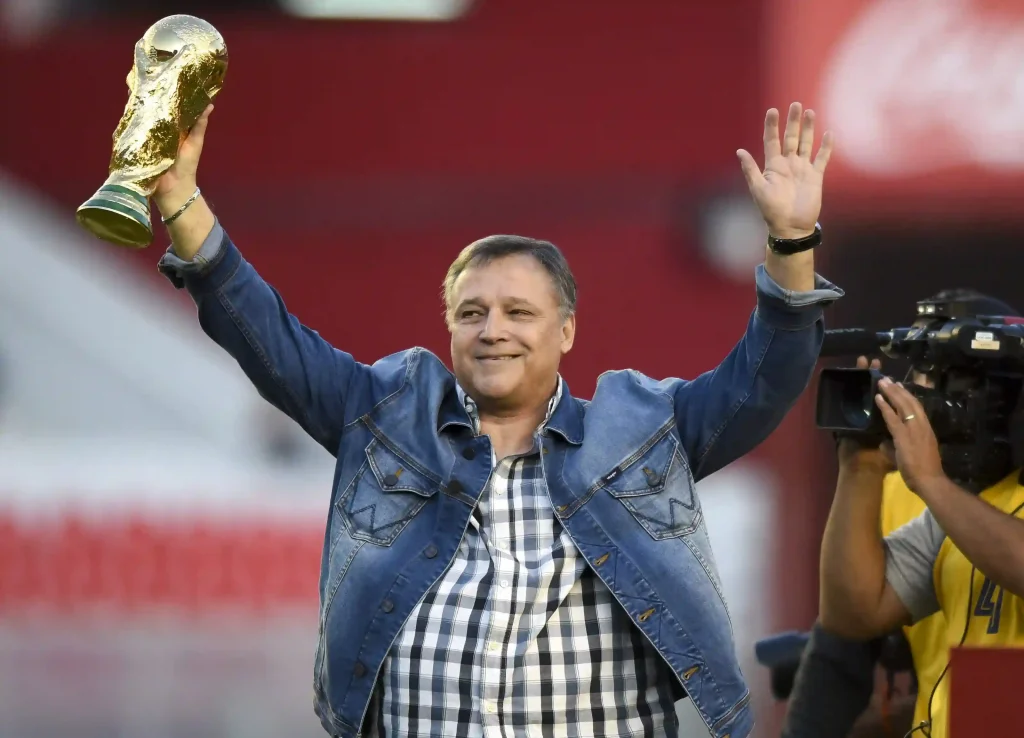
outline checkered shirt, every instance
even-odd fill
[[[605,585],[590,570],[553,513],[542,471],[538,434],[529,453],[492,461],[492,473],[452,565],[414,610],[387,657],[372,712],[370,735],[407,738],[438,736],[497,738],[610,738],[678,736],[674,702],[678,681],[654,648],[636,628]],[[458,390],[479,434],[479,418],[474,401]],[[548,407],[549,418],[562,395],[562,379]]]

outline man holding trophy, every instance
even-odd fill
[[[822,308],[843,293],[813,271],[823,176],[832,146],[828,133],[813,157],[815,115],[794,102],[780,136],[778,111],[769,110],[764,123],[765,169],[745,151],[737,152],[750,189],[769,230],[765,261],[756,271],[756,305],[742,339],[718,367],[693,380],[654,380],[632,370],[605,373],[590,402],[574,398],[557,369],[573,344],[576,327],[576,283],[563,255],[552,243],[518,236],[490,236],[467,246],[453,262],[443,283],[454,373],[430,352],[417,347],[366,365],[333,347],[289,314],[280,296],[244,259],[199,192],[197,172],[212,105],[193,122],[179,115],[181,146],[163,174],[132,183],[133,192],[156,203],[173,243],[161,260],[160,271],[192,294],[203,330],[234,357],[265,399],[290,416],[337,459],[321,567],[319,638],[314,663],[314,708],[326,731],[335,737],[457,735],[678,736],[675,701],[689,696],[715,738],[743,738],[753,731],[750,696],[737,662],[729,617],[694,483],[749,452],[777,427],[811,379],[823,334]]]

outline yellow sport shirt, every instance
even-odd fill
[[[926,510],[917,517],[887,535],[884,540],[887,551],[886,578],[913,617],[911,646],[917,670],[926,670],[933,683],[926,691],[923,680],[915,711],[915,724],[928,718],[928,701],[937,677],[945,669],[950,649],[961,644],[976,647],[1024,647],[1024,600],[1004,591],[977,570],[945,535],[930,512]],[[1024,488],[1018,483],[1019,471],[1015,472],[981,493],[980,498],[1008,514],[1020,514],[1024,508]],[[946,738],[950,674],[946,673],[939,681],[931,702],[931,738]],[[892,483],[888,478],[885,486],[906,489],[901,480]],[[936,613],[940,613],[942,626],[934,625]],[[892,492],[894,499],[900,497],[900,491]]]
[[[928,719],[928,699],[945,666],[947,654],[946,641],[946,622],[942,612],[935,612],[912,625],[904,627],[903,631],[910,647],[919,689],[915,704],[914,721],[915,726]],[[887,475],[884,481],[881,514],[881,531],[883,536],[888,536],[902,526],[920,516],[926,509],[924,502],[908,488],[897,471]]]

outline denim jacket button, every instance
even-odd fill
[[[381,609],[386,613],[390,613],[394,608],[394,603],[389,599],[387,599],[382,602]]]
[[[447,489],[450,494],[456,495],[461,494],[464,490],[463,485],[457,480],[452,480],[448,485]]]
[[[357,678],[363,677],[366,673],[366,667],[360,662],[356,662],[354,669],[354,676]]]
[[[386,486],[393,486],[398,483],[398,476],[392,473],[385,476],[383,481]]]
[[[426,557],[431,559],[437,556],[438,550],[435,545],[431,544],[425,549],[424,554]]]
[[[462,450],[462,455],[465,459],[470,461],[474,459],[476,455],[476,451],[471,447],[467,447]]]

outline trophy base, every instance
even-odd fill
[[[125,186],[110,184],[104,184],[94,195],[77,209],[76,218],[84,228],[102,240],[118,245],[133,248],[144,248],[151,244],[153,237],[149,199],[145,196]]]

